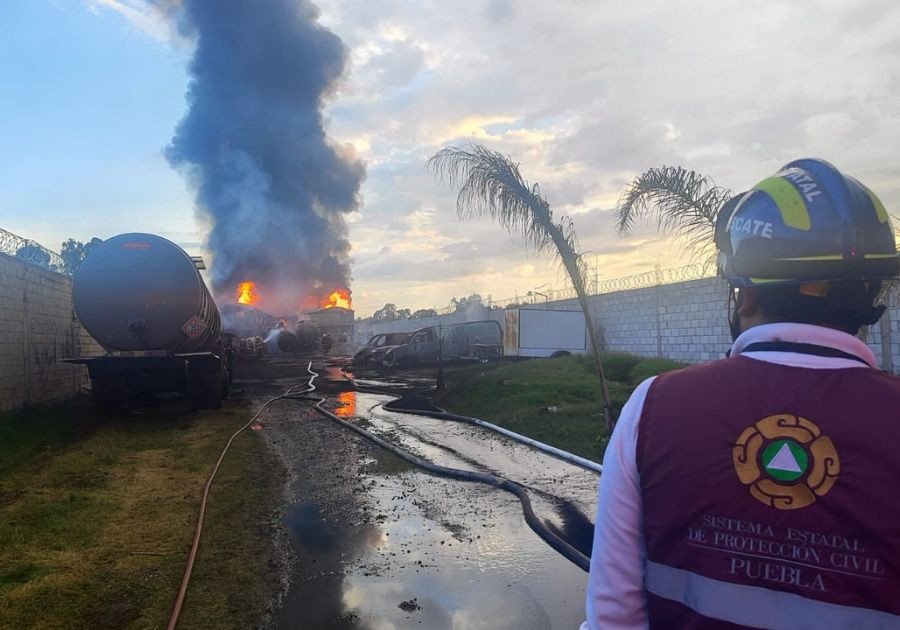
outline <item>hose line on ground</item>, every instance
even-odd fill
[[[296,391],[301,385],[293,386],[280,395],[268,399],[256,412],[249,421],[232,434],[220,454],[203,489],[194,536],[183,576],[170,619],[166,630],[175,630],[184,602],[199,548],[210,488],[224,458],[235,438],[253,424],[267,407],[281,399],[314,401],[314,409],[330,419],[355,432],[414,465],[439,475],[462,480],[482,483],[505,490],[515,495],[521,502],[526,522],[532,530],[556,551],[585,571],[589,571],[590,559],[544,525],[534,512],[530,499],[524,487],[512,481],[490,474],[447,467],[432,463],[401,449],[358,426],[339,417],[321,406],[326,399],[308,395],[316,389],[314,382],[319,375],[313,371],[311,361],[306,368],[310,377],[303,390]],[[430,416],[430,411],[422,414]]]
[[[203,490],[197,522],[191,547],[182,580],[174,607],[167,626],[167,630],[174,630],[177,624],[184,601],[199,547],[203,526],[209,490],[223,460],[227,452],[235,438],[254,423],[261,414],[269,405],[278,400],[295,396],[313,390],[311,379],[306,385],[307,389],[300,392],[294,392],[300,385],[293,386],[280,395],[267,400],[257,411],[249,421],[235,432],[229,439],[221,452],[205,485]]]
[[[427,461],[393,445],[359,426],[345,420],[322,407],[326,399],[308,395],[315,389],[315,381],[319,375],[311,369],[311,363],[308,369],[311,376],[307,390],[284,398],[309,400],[314,402],[314,408],[326,417],[359,434],[405,460],[419,467],[439,475],[467,481],[479,482],[508,491],[516,496],[521,502],[526,522],[533,531],[555,550],[585,571],[589,571],[590,559],[547,527],[535,514],[529,497],[524,487],[517,483],[491,474],[446,467]]]
[[[602,473],[603,469],[602,464],[517,433],[479,418],[453,414],[437,407],[429,409],[401,408],[393,405],[403,397],[398,397],[396,393],[390,391],[372,387],[358,385],[356,381],[346,375],[343,376],[359,391],[368,392],[392,397],[395,399],[387,403],[380,403],[381,407],[389,412],[429,417],[437,419],[461,422],[476,425],[501,434],[509,438],[537,449],[563,461],[597,473]]]
[[[483,427],[530,446],[566,462],[597,473],[602,473],[604,467],[598,463],[514,432],[481,419],[449,413],[445,411],[437,411],[399,408],[388,403],[381,406],[390,412],[424,416],[439,419],[461,422]]]

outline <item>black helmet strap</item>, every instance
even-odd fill
[[[729,288],[728,311],[728,322],[732,340],[736,341],[741,332],[739,311],[743,303],[743,292],[739,289]]]
[[[877,323],[886,311],[887,310],[887,306],[883,304],[878,304],[880,305],[873,306],[867,315],[868,315],[861,323],[862,325],[871,326]]]

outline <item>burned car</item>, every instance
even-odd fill
[[[415,366],[436,363],[439,359],[443,361],[474,360],[484,361],[502,356],[503,340],[501,327],[497,321],[479,321],[443,326],[433,326],[414,331],[406,343],[386,348],[383,363],[384,367],[407,369]]]
[[[353,363],[356,365],[376,365],[380,366],[384,358],[384,354],[388,348],[406,343],[410,336],[409,333],[393,332],[395,333],[384,333],[373,336],[353,357]]]

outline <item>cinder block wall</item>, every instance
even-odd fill
[[[642,356],[658,356],[691,363],[722,358],[731,346],[731,338],[727,320],[728,285],[719,278],[703,279],[595,296],[591,298],[592,313],[603,332],[604,346],[607,350],[623,351]],[[894,373],[900,373],[900,291],[896,287],[883,297],[888,310],[878,324],[863,332],[863,338],[873,351],[881,368]],[[567,306],[578,307],[573,301],[566,301]]]
[[[0,412],[18,409],[26,405],[59,401],[72,397],[89,384],[86,368],[59,362],[64,358],[102,354],[103,350],[87,333],[75,319],[72,301],[72,281],[68,278],[0,253]]]
[[[718,278],[703,279],[593,296],[591,302],[596,322],[603,332],[604,345],[607,350],[622,351],[646,357],[663,357],[686,362],[700,362],[722,357],[731,345],[731,339],[727,322],[727,285]]]

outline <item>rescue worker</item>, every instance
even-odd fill
[[[872,191],[823,160],[805,159],[788,163],[781,171],[725,204],[718,216],[716,235],[720,271],[731,287],[729,319],[734,340],[729,358],[665,374],[642,382],[624,407],[604,457],[586,606],[587,620],[581,628],[900,628],[900,378],[878,371],[874,354],[855,334],[864,326],[876,323],[885,308],[876,304],[884,280],[897,277],[900,267],[888,212]]]
[[[225,335],[224,350],[225,361],[228,373],[228,380],[229,384],[233,384],[234,374],[236,368],[238,353],[238,338],[232,335]]]

